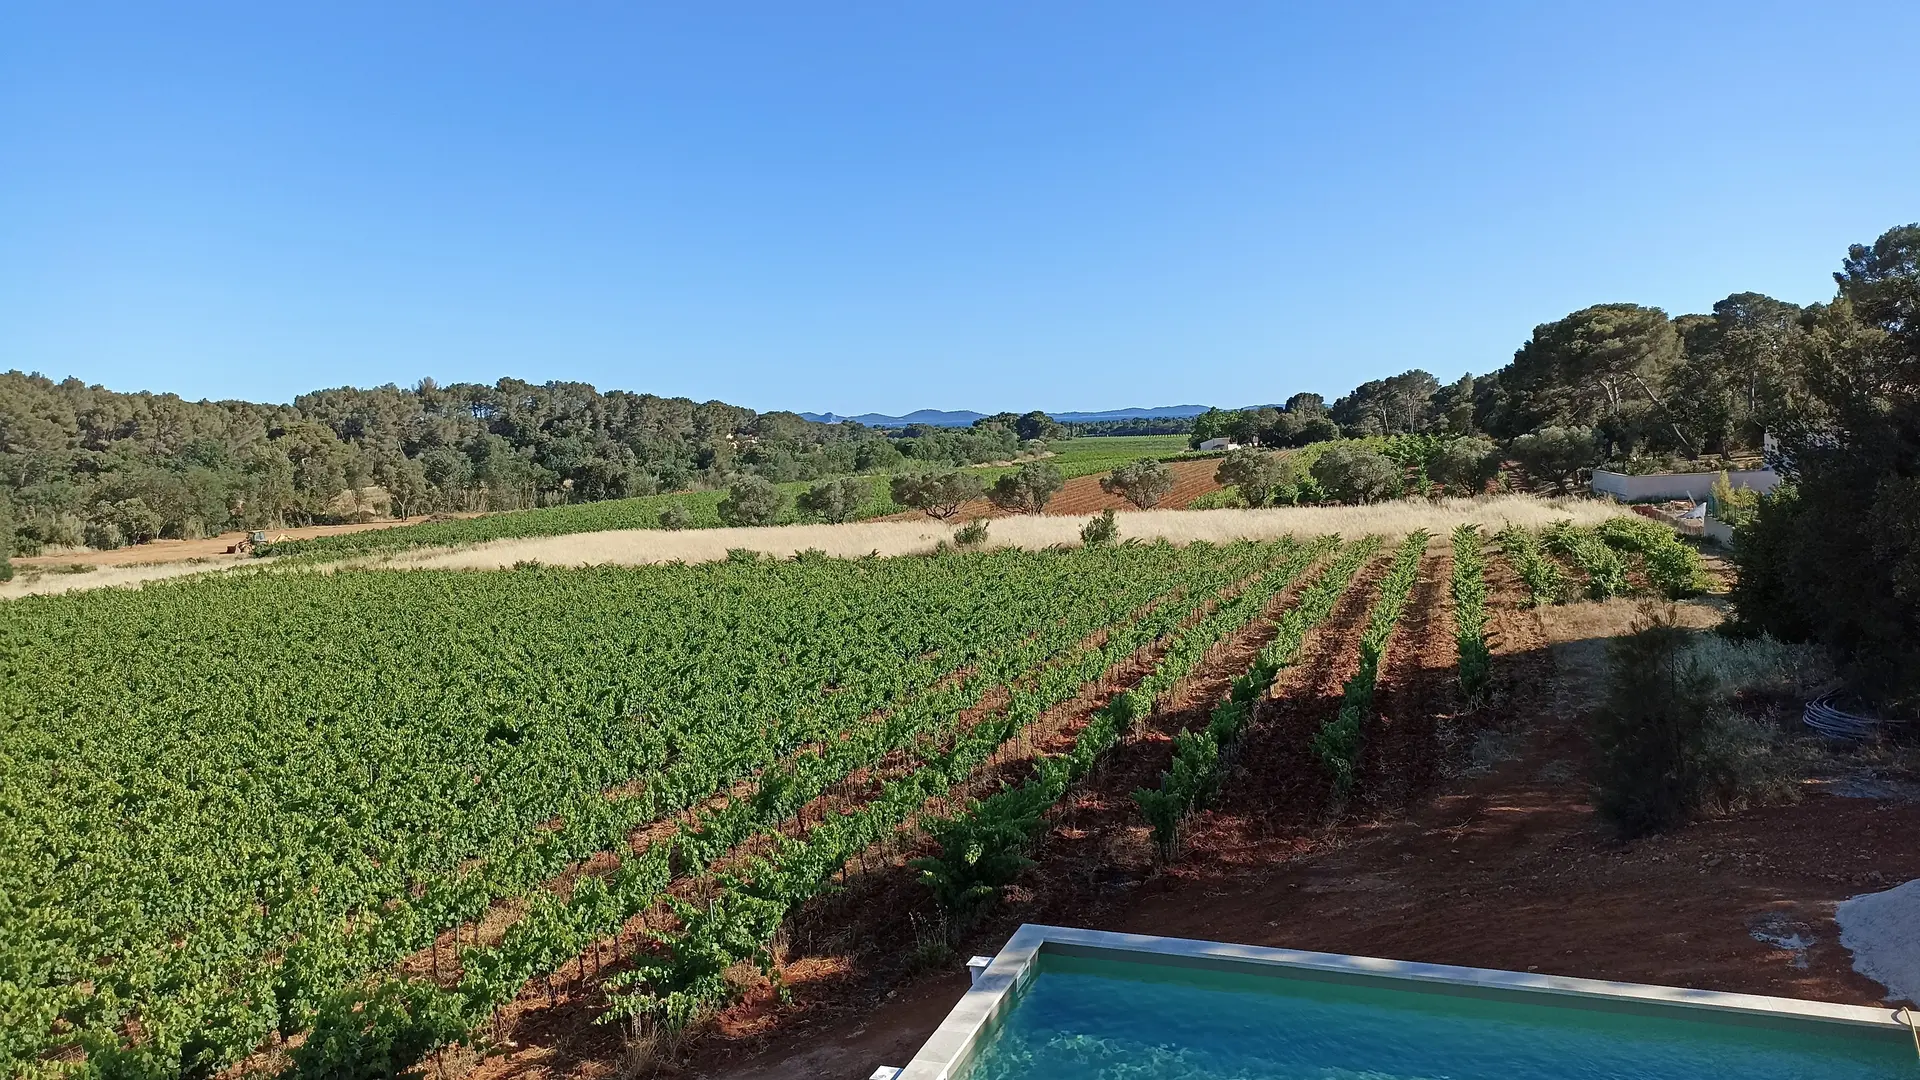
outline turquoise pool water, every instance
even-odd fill
[[[1568,1080],[1917,1080],[1920,1069],[1912,1047],[1860,1038],[1787,1033],[1751,1027],[1469,998],[1042,954],[1038,974],[985,1045],[966,1080]]]

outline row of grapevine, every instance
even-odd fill
[[[1563,568],[1545,553],[1539,537],[1531,531],[1509,524],[1495,536],[1507,560],[1528,590],[1527,605],[1532,606],[1546,606],[1564,602],[1571,594],[1571,583]]]
[[[1597,527],[1597,535],[1611,547],[1640,554],[1649,583],[1667,599],[1679,599],[1695,595],[1707,587],[1709,579],[1698,551],[1681,540],[1672,528],[1639,516],[1623,516],[1610,519]]]
[[[143,1033],[139,1052],[175,1071],[197,1071],[252,1048],[269,1029],[297,1030],[343,982],[425,946],[503,897],[522,895],[570,864],[620,844],[637,826],[690,807],[810,745],[824,745],[879,716],[901,728],[964,705],[988,676],[1051,656],[1164,589],[1212,590],[1247,552],[1148,545],[1099,552],[991,553],[920,559],[585,570],[246,576],[25,600],[0,609],[0,711],[8,732],[0,791],[11,825],[0,853],[0,1063],[21,1074],[71,1044],[106,1060],[129,1025]]]
[[[1567,559],[1586,576],[1588,597],[1597,601],[1631,592],[1626,558],[1600,536],[1596,529],[1574,526],[1562,523],[1543,529],[1544,544],[1548,550]]]
[[[977,656],[964,678],[948,681],[895,704],[878,717],[865,720],[766,767],[745,790],[719,805],[699,810],[672,840],[681,858],[698,866],[758,830],[783,820],[855,773],[910,742],[937,734],[941,726],[977,703],[990,688],[1056,664],[1094,631],[1127,617],[1151,597],[1156,616],[1132,618],[1127,626],[1136,636],[1181,616],[1185,609],[1167,601],[1188,595],[1206,595],[1269,555],[1247,545],[1168,580],[1135,580],[1056,621],[1048,628]],[[523,925],[514,925],[486,970],[493,987],[516,988],[558,948],[564,955],[572,939],[552,927],[599,925],[591,919],[582,925],[574,913],[554,906],[550,893],[535,892]],[[366,955],[353,964],[342,964],[340,941],[323,939],[290,950],[290,961],[305,965],[298,980],[287,980],[305,994],[280,994],[282,1002],[308,1006],[306,1016],[323,1006],[327,992],[345,973],[370,966]],[[576,894],[573,906],[594,912],[606,902],[591,888]],[[314,978],[316,953],[336,960],[331,969]],[[615,890],[633,904],[651,897],[651,893]],[[1109,638],[1111,648],[1130,638],[1116,634]]]
[[[1187,816],[1211,802],[1229,762],[1231,751],[1252,714],[1257,700],[1266,694],[1281,671],[1296,662],[1308,634],[1329,616],[1359,571],[1378,551],[1379,540],[1369,538],[1352,544],[1305,586],[1285,613],[1277,620],[1275,637],[1258,653],[1248,671],[1233,680],[1228,698],[1215,707],[1205,728],[1176,734],[1172,765],[1161,774],[1159,787],[1137,789],[1132,796],[1151,827],[1153,839],[1163,857],[1170,857],[1177,851],[1180,828]]]
[[[634,988],[615,995],[615,1015],[643,1014],[660,1023],[682,1022],[726,989],[718,974],[739,960],[764,956],[767,942],[787,911],[816,892],[830,872],[918,812],[923,803],[968,780],[991,755],[1025,726],[1125,655],[1163,635],[1174,635],[1155,674],[1191,662],[1196,640],[1285,584],[1320,550],[1281,543],[1255,584],[1216,606],[1213,612],[1185,631],[1175,629],[1187,614],[1172,604],[1069,663],[1048,671],[1034,687],[1022,689],[1004,712],[963,730],[948,731],[951,743],[925,742],[914,771],[883,785],[879,797],[852,813],[833,813],[796,841],[776,828],[782,819],[768,815],[752,838],[777,844],[773,857],[752,860],[743,876],[723,877],[719,896],[702,909],[668,897],[682,924],[681,932],[665,939],[666,956],[644,960],[615,983]],[[549,901],[512,929],[498,947],[463,952],[464,977],[456,989],[438,995],[416,988],[353,993],[323,1012],[310,1045],[329,1049],[295,1051],[303,1074],[328,1075],[342,1057],[363,1054],[368,1046],[437,1044],[463,1036],[535,975],[575,956],[660,900],[675,859],[697,864],[718,857],[725,842],[744,843],[752,828],[736,817],[724,831],[709,817],[625,865],[608,886],[584,883],[567,902]],[[403,1003],[370,1019],[366,1003],[371,998]],[[714,949],[734,945],[719,957]]]
[[[1458,681],[1468,701],[1478,700],[1485,692],[1491,675],[1491,657],[1486,634],[1488,586],[1485,574],[1486,564],[1481,535],[1476,524],[1463,524],[1454,530],[1451,537],[1453,568],[1451,586],[1458,653]]]
[[[1332,778],[1336,797],[1345,797],[1355,781],[1362,748],[1365,725],[1370,713],[1381,661],[1410,596],[1429,537],[1425,531],[1415,531],[1401,544],[1369,615],[1369,623],[1359,645],[1360,669],[1346,682],[1338,715],[1326,722],[1313,737],[1312,749]]]

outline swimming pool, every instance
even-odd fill
[[[898,1080],[1523,1080],[1916,1080],[1920,1069],[1911,1035],[1891,1010],[1796,1001],[1047,927],[1026,926],[1010,941]]]

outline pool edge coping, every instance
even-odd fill
[[[896,1080],[954,1080],[956,1068],[966,1063],[982,1034],[990,1029],[1034,971],[1036,959],[1048,944],[1203,961],[1279,968],[1371,980],[1402,980],[1423,985],[1540,994],[1559,997],[1692,1010],[1747,1019],[1777,1017],[1841,1025],[1906,1036],[1909,1026],[1897,1019],[1898,1007],[1855,1006],[1786,998],[1436,964],[1034,924],[1023,924],[994,956],[990,964],[901,1071]]]

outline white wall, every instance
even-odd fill
[[[1720,473],[1715,472],[1630,475],[1595,469],[1591,482],[1592,491],[1629,502],[1686,498],[1697,502],[1705,500]],[[1781,480],[1771,469],[1728,471],[1730,483],[1736,489],[1745,488],[1764,493],[1771,491]]]

